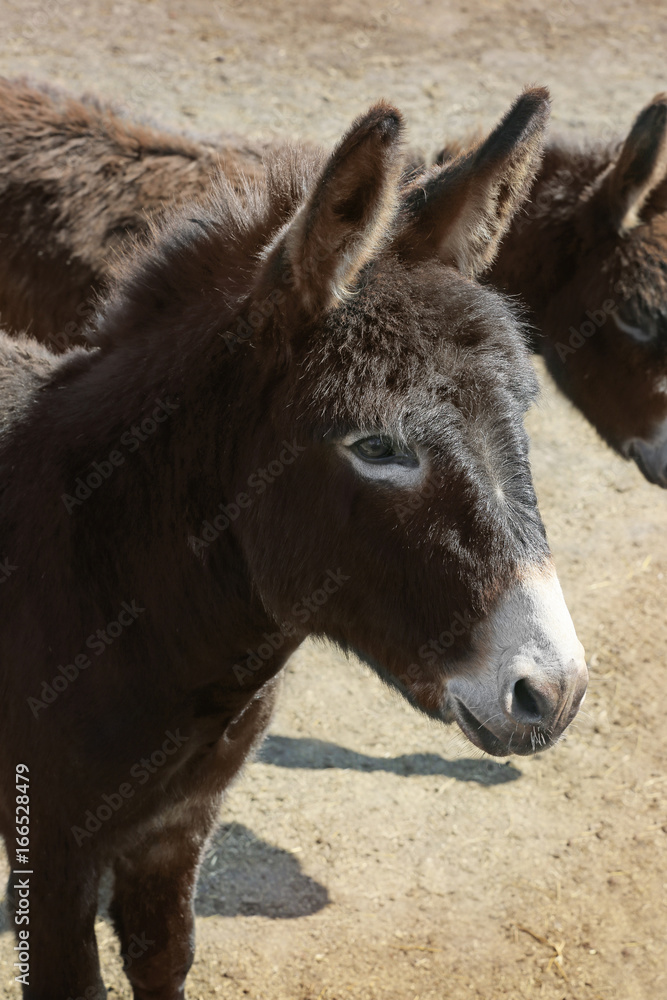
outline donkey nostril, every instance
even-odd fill
[[[532,686],[529,679],[521,678],[514,684],[512,703],[512,714],[518,722],[539,723],[549,711],[549,707],[545,702],[544,696]]]

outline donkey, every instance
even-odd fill
[[[3,221],[0,239],[0,316],[7,329],[26,330],[58,351],[84,342],[82,331],[93,314],[92,294],[108,286],[115,258],[132,238],[148,234],[150,215],[159,215],[166,205],[179,206],[208,190],[210,178],[221,170],[237,190],[262,173],[262,144],[248,145],[227,135],[218,138],[219,147],[129,121],[92,98],[76,100],[56,88],[0,78],[0,213]]]
[[[515,217],[487,279],[499,289],[522,297],[539,332],[534,341],[556,383],[614,450],[635,462],[648,481],[667,488],[667,95],[659,94],[640,112],[624,142],[580,149],[559,141],[548,144],[526,214]],[[435,161],[441,164],[461,150],[458,146],[444,148]]]
[[[537,170],[549,109],[546,90],[526,91],[479,149],[406,188],[401,186],[403,124],[399,111],[381,102],[354,123],[330,157],[295,149],[268,163],[267,180],[239,196],[225,179],[207,204],[185,208],[130,258],[90,330],[95,346],[57,356],[31,338],[1,338],[0,547],[7,571],[0,606],[2,830],[12,861],[19,935],[29,905],[29,938],[18,938],[25,998],[104,997],[94,932],[98,879],[107,864],[114,872],[112,916],[125,955],[137,936],[151,943],[126,969],[136,1000],[181,999],[193,954],[193,895],[199,861],[226,787],[267,725],[280,668],[307,635],[322,636],[356,652],[418,709],[442,721],[455,721],[475,745],[492,754],[530,754],[556,743],[582,703],[587,667],[555,575],[531,480],[523,415],[536,389],[519,322],[505,299],[472,279],[488,263]],[[16,789],[29,798],[31,828],[15,826]]]

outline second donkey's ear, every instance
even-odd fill
[[[651,195],[667,176],[667,94],[659,94],[639,114],[620,151],[618,158],[609,170],[603,174],[596,184],[592,197],[600,204],[600,198],[604,199],[604,208],[611,213],[613,224],[619,235],[628,232],[642,221],[640,214]]]
[[[401,141],[403,125],[400,113],[386,103],[379,103],[355,122],[330,157],[310,194],[282,235],[282,250],[292,274],[293,285],[305,308],[311,311],[329,307],[346,297],[363,266],[379,251],[390,228],[396,209],[402,157]]]
[[[548,91],[542,87],[524,91],[487,139],[471,149],[420,175],[406,190],[403,196],[403,225],[396,246],[403,255],[418,259],[436,256],[470,276],[475,276],[489,266],[516,211],[525,201],[540,164],[550,104]]]

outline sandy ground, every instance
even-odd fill
[[[529,419],[538,494],[564,589],[592,670],[590,695],[567,741],[545,756],[506,764],[483,758],[453,732],[418,717],[362,669],[325,647],[305,646],[286,670],[280,706],[263,751],[230,792],[202,872],[198,900],[198,953],[189,982],[189,998],[285,1000],[443,1000],[657,1000],[667,996],[667,868],[665,616],[667,497],[608,451],[544,378],[544,397]],[[333,142],[352,117],[380,95],[395,101],[409,117],[413,142],[434,151],[443,136],[491,124],[525,82],[547,83],[553,90],[555,128],[579,136],[608,137],[626,129],[643,103],[664,87],[665,16],[660,2],[556,3],[379,0],[363,6],[350,3],[159,0],[144,3],[64,0],[1,0],[0,72],[27,73],[115,99],[135,114],[202,133],[231,129],[261,139],[290,134]],[[98,935],[110,997],[130,998],[111,931],[101,916]],[[0,998],[14,998],[12,937],[0,935]]]

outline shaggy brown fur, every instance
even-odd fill
[[[120,249],[126,249],[130,238],[147,234],[150,217],[203,195],[220,169],[237,190],[262,172],[263,146],[248,146],[223,135],[215,147],[146,125],[134,124],[95,100],[77,100],[53,88],[0,78],[0,318],[6,329],[29,332],[58,351],[82,342],[86,320],[93,314],[92,295],[107,286]]]
[[[442,264],[439,247],[411,259],[405,237],[429,231],[432,212],[399,190],[402,124],[399,112],[381,103],[357,122],[326,162],[297,151],[270,166],[267,182],[238,196],[226,181],[211,202],[173,218],[127,265],[92,329],[97,347],[56,356],[34,341],[0,337],[0,397],[5,414],[0,445],[0,554],[7,557],[0,609],[0,824],[14,867],[15,835],[16,762],[30,769],[30,978],[23,995],[30,1000],[104,997],[93,926],[100,871],[111,863],[115,879],[111,913],[126,955],[135,934],[151,944],[127,969],[136,1000],[181,1000],[193,952],[193,896],[199,858],[219,808],[220,797],[269,720],[276,675],[294,648],[311,633],[355,649],[421,710],[448,719],[447,683],[473,674],[487,638],[483,628],[507,589],[544,565],[548,552],[530,477],[522,417],[535,389],[520,329],[504,299]],[[473,246],[466,260],[487,256],[476,234],[486,230],[492,243],[509,221],[505,203],[488,196],[490,188],[520,192],[527,169],[536,169],[547,110],[546,94],[537,90],[521,97],[478,155],[451,176],[455,218],[468,218]],[[509,745],[475,722],[493,753],[530,752],[557,739],[572,717],[585,688],[580,675],[560,686],[549,703],[525,681],[520,692],[531,724],[511,715]],[[462,622],[448,659],[421,651],[449,622]],[[428,470],[429,499],[403,518],[399,508]],[[428,186],[442,203],[450,172],[444,167]],[[358,458],[357,440],[391,454],[376,460]],[[442,226],[442,254],[449,260],[449,231]]]

